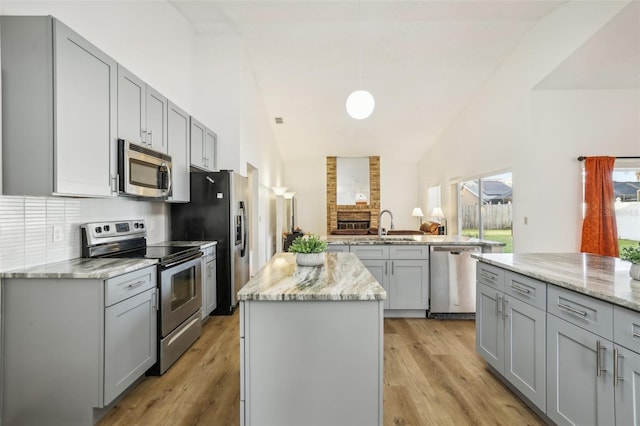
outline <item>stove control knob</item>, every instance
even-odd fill
[[[110,231],[110,227],[109,225],[105,225],[104,228],[105,231],[108,232]]]
[[[100,233],[102,232],[102,228],[98,226],[98,227],[95,228],[95,233],[99,234]]]
[[[144,229],[144,224],[142,223],[139,224],[140,229]]]
[[[138,229],[139,225],[136,221],[134,224],[134,228],[137,229]]]

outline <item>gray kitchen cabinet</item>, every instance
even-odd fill
[[[350,251],[356,254],[387,292],[388,296],[384,304],[385,316],[410,317],[425,317],[428,306],[429,282],[429,247],[425,245],[390,245],[372,244],[370,245],[351,245]]]
[[[193,117],[191,117],[191,166],[207,171],[215,171],[216,163],[217,135],[203,124]]]
[[[167,201],[172,202],[190,202],[190,179],[189,175],[190,171],[190,115],[169,100],[168,105],[168,130],[167,134],[168,152],[172,159],[172,189]]]
[[[349,252],[350,248],[348,244],[331,244],[327,246],[326,252]]]
[[[546,313],[544,309],[546,284],[510,272],[487,270],[486,265],[478,264],[478,280],[476,290],[476,349],[489,364],[535,405],[544,412],[546,405]],[[507,294],[508,291],[515,291],[515,294]]]
[[[216,309],[217,305],[216,267],[216,246],[214,245],[202,249],[203,253],[203,258],[202,272],[203,276],[202,283],[202,320],[206,319],[212,311]]]
[[[614,389],[612,385],[613,345],[611,341],[548,313],[547,320],[548,367],[547,416],[559,425],[581,425],[592,424],[609,425],[614,424]]]
[[[105,377],[104,404],[110,403],[148,370],[156,362],[157,354],[157,310],[156,289],[154,288],[138,294],[105,309],[105,360],[104,373]]]
[[[212,171],[217,171],[217,134],[206,127],[205,132],[205,160],[206,168]]]
[[[5,195],[24,195],[41,196],[60,195],[108,197],[116,195],[115,181],[116,171],[116,150],[117,64],[114,60],[53,17],[1,16],[0,24],[3,118],[3,187]]]
[[[89,278],[3,278],[2,299],[4,345],[3,358],[3,401],[2,424],[95,424],[95,409],[105,407],[155,363],[157,358],[157,309],[156,266],[152,265],[141,269],[107,279]]]
[[[640,392],[638,392],[640,373],[640,354],[616,344],[614,347],[614,372],[617,376],[614,381],[615,419],[617,425],[636,425],[640,424]]]
[[[165,97],[121,65],[118,65],[118,137],[164,153],[168,153],[167,123],[168,119],[168,101]]]
[[[390,276],[388,272],[389,265],[389,261],[385,260],[371,259],[362,259],[361,261],[384,289],[387,293],[388,297],[384,300],[383,307],[385,309],[390,309]]]

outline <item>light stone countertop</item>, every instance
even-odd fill
[[[149,246],[178,246],[178,247],[182,246],[191,247],[199,247],[202,249],[215,245],[217,245],[218,241],[165,241],[157,243],[149,244]]]
[[[294,253],[278,253],[238,292],[238,300],[283,301],[351,301],[384,300],[387,296],[385,291],[358,258],[354,253],[325,253],[325,261],[324,265],[312,267],[306,266],[297,266]]]
[[[474,238],[457,235],[395,235],[383,236],[381,240],[375,235],[330,235],[321,237],[331,245],[345,245],[343,244],[356,245],[391,244],[396,245],[414,244],[429,245],[465,245],[494,246],[501,247],[505,245],[504,243],[495,241]]]
[[[138,270],[148,266],[152,266],[157,264],[157,260],[153,259],[98,258],[78,258],[64,261],[33,266],[4,272],[0,272],[0,278],[6,279],[11,278],[35,278],[54,279],[58,278],[65,279],[106,279]]]
[[[483,262],[534,278],[549,283],[635,310],[640,312],[640,281],[632,280],[629,275],[630,263],[622,261],[618,258],[580,253],[572,253],[546,254],[471,254],[475,258]]]

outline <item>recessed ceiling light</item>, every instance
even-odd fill
[[[283,124],[283,118],[281,117],[275,117],[275,123],[278,124]]]

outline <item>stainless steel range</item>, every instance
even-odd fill
[[[82,242],[82,257],[92,257],[147,258],[158,260],[157,277],[160,299],[158,306],[158,362],[149,370],[149,374],[161,375],[182,355],[201,334],[200,310],[202,305],[201,296],[201,250],[197,247],[165,246],[146,246],[146,227],[143,219],[130,221],[104,222],[89,223],[81,226]]]

